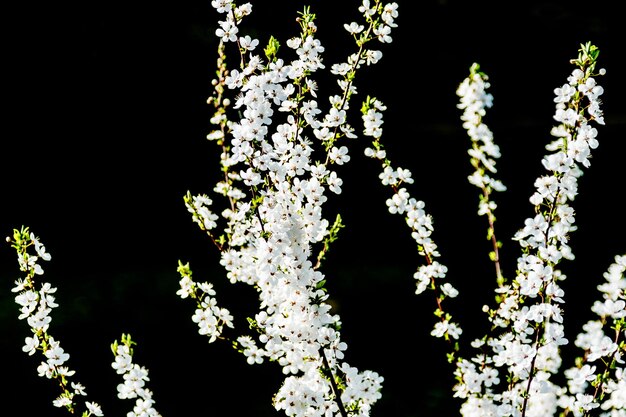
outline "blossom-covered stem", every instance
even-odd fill
[[[115,342],[110,346],[114,355],[113,369],[119,374],[123,376],[123,383],[117,386],[118,398],[123,399],[136,399],[135,404],[132,411],[127,413],[126,417],[162,417],[154,407],[153,393],[145,385],[150,379],[146,368],[137,364],[133,363],[134,347],[135,343],[129,334],[122,334],[121,339]]]
[[[602,124],[603,120],[599,107],[599,97],[602,93],[602,89],[597,87],[593,77],[598,51],[593,45],[581,45],[579,59],[571,61],[578,66],[570,78],[570,83],[557,91],[557,111],[554,118],[561,122],[562,129],[554,135],[561,138],[552,145],[559,152],[544,159],[544,166],[553,173],[556,182],[547,193],[541,189],[542,181],[537,181],[538,190],[531,199],[539,210],[541,205],[548,206],[544,211],[544,230],[538,229],[541,233],[540,245],[533,244],[531,240],[524,243],[523,238],[526,232],[520,231],[516,237],[523,242],[522,247],[535,248],[537,258],[546,262],[553,269],[562,257],[568,257],[567,235],[562,233],[569,228],[563,225],[562,214],[567,207],[567,200],[574,200],[576,178],[583,173],[576,163],[589,166],[589,148],[596,147],[595,134],[591,135],[586,113],[590,120],[595,120]],[[527,389],[522,406],[522,417],[526,414],[531,384],[535,374],[536,360],[541,346],[548,341],[542,342],[550,315],[540,320],[536,329],[535,353],[530,366]],[[552,279],[544,280],[536,294],[542,298],[544,305],[550,308],[555,303],[559,303],[560,297],[554,295],[556,276],[552,274]]]
[[[338,317],[330,313],[323,274],[319,270],[320,263],[341,226],[339,215],[333,226],[322,216],[322,206],[327,199],[326,190],[340,194],[342,181],[330,167],[349,162],[348,148],[332,146],[338,139],[356,137],[347,121],[348,104],[356,89],[353,82],[356,69],[376,63],[382,55],[362,46],[376,37],[383,42],[390,42],[389,29],[395,25],[396,5],[364,0],[359,8],[371,28],[358,46],[359,53],[348,56],[347,62],[333,65],[332,73],[337,76],[341,93],[329,96],[331,107],[324,113],[318,106],[315,73],[325,67],[321,57],[324,48],[317,38],[315,16],[307,6],[299,16],[300,34],[286,41],[295,59],[288,61],[281,59],[278,40],[271,38],[265,50],[265,58],[255,53],[259,41],[240,34],[237,16],[250,14],[252,6],[248,3],[237,7],[232,0],[212,0],[212,6],[225,16],[216,33],[224,43],[236,44],[240,54],[247,53],[242,67],[224,73],[216,83],[233,92],[236,116],[207,137],[222,142],[222,171],[226,174],[213,190],[229,199],[230,207],[220,212],[225,224],[221,232],[215,232],[219,216],[212,210],[213,200],[206,195],[186,196],[185,201],[194,221],[218,243],[223,265],[231,282],[242,282],[252,285],[259,292],[260,312],[247,320],[256,334],[240,336],[232,341],[234,347],[245,355],[249,363],[261,363],[266,357],[279,364],[287,376],[274,400],[275,407],[290,416],[313,412],[337,414],[342,407],[347,415],[368,415],[372,404],[378,399],[382,378],[371,372],[359,372],[342,361],[346,344],[340,340]],[[220,325],[229,321],[215,304],[214,292],[207,283],[199,284],[192,280],[188,266],[181,264],[181,297],[197,297],[198,306],[192,319],[198,323],[200,331],[213,341],[223,337]],[[352,35],[363,32],[363,25],[352,23],[344,26]],[[313,251],[321,243],[321,249],[314,264]],[[221,91],[216,91],[216,104],[220,99]],[[313,141],[306,136],[312,130]]]
[[[471,157],[470,163],[475,169],[474,173],[468,177],[469,182],[481,190],[478,214],[487,216],[488,228],[487,238],[491,241],[492,249],[489,255],[495,267],[497,283],[500,288],[504,285],[505,280],[501,270],[499,250],[502,244],[496,237],[495,228],[495,216],[496,202],[490,199],[491,195],[494,191],[505,191],[506,187],[498,180],[490,175],[496,173],[496,159],[500,157],[500,150],[493,140],[493,134],[489,128],[483,121],[487,109],[493,106],[493,96],[487,91],[490,86],[488,75],[480,70],[479,63],[474,63],[470,68],[470,73],[467,78],[462,81],[457,89],[457,95],[461,98],[457,107],[464,110],[461,119],[471,141],[472,147],[468,152]]]
[[[215,297],[216,293],[211,283],[204,282],[200,283],[193,280],[190,266],[179,261],[177,270],[181,276],[180,287],[176,294],[182,298],[190,298],[196,301],[196,310],[191,319],[198,324],[200,334],[209,336],[209,344],[218,339],[226,340],[233,342],[230,338],[223,336],[224,326],[233,328],[233,318],[228,310],[223,308],[218,307]],[[238,345],[232,345],[237,349]]]
[[[75,374],[75,370],[70,370],[66,365],[69,357],[60,344],[48,331],[52,319],[50,314],[53,308],[58,306],[53,295],[57,289],[44,282],[38,289],[34,277],[43,275],[44,271],[39,261],[48,261],[52,258],[38,237],[25,226],[19,230],[14,228],[12,236],[7,237],[7,241],[17,251],[19,269],[26,274],[23,278],[16,281],[12,292],[17,293],[15,301],[20,307],[19,319],[26,319],[34,336],[25,338],[25,345],[22,350],[33,356],[38,350],[45,359],[37,369],[39,376],[57,380],[62,392],[53,402],[54,407],[64,408],[71,414],[75,414],[77,410],[76,398],[86,396],[85,387],[77,382],[70,382],[69,378]],[[97,403],[86,401],[85,406],[86,410],[80,415],[84,417],[97,416],[103,416],[102,410]]]
[[[489,391],[476,388],[468,393],[459,389],[469,400],[464,406],[469,414],[476,406],[485,407],[484,399],[496,410],[507,413],[516,408],[525,417],[531,408],[537,413],[551,414],[549,407],[555,407],[558,390],[549,377],[557,371],[561,361],[558,347],[567,343],[563,330],[561,310],[563,292],[558,284],[565,276],[556,268],[561,260],[574,258],[568,244],[570,233],[575,230],[573,209],[566,204],[575,198],[577,191],[577,178],[583,173],[578,164],[589,167],[590,149],[597,147],[596,130],[589,124],[591,120],[604,124],[598,101],[603,90],[595,82],[593,70],[598,53],[594,45],[581,45],[579,59],[572,62],[577,66],[564,86],[555,90],[557,108],[554,117],[560,124],[551,131],[558,138],[545,148],[555,153],[546,155],[542,162],[548,173],[535,181],[536,191],[529,199],[535,207],[535,216],[526,220],[524,228],[518,231],[513,238],[521,244],[523,254],[518,258],[517,275],[511,284],[502,286],[499,291],[501,295],[499,308],[491,313],[491,320],[495,327],[505,331],[499,338],[488,338],[488,346],[494,351],[494,364],[506,372],[510,382],[504,393],[497,397]],[[582,398],[576,403],[581,407],[588,407],[591,398]],[[551,394],[542,400],[532,398],[540,393]]]
[[[368,97],[361,107],[365,135],[372,137],[371,147],[365,148],[365,155],[381,162],[382,171],[379,177],[383,185],[388,186],[394,194],[386,203],[390,213],[404,215],[407,224],[411,230],[411,235],[418,245],[418,253],[425,259],[425,265],[419,267],[414,276],[417,281],[416,293],[418,294],[428,289],[434,290],[435,294],[436,309],[434,314],[439,319],[430,335],[442,337],[451,344],[453,350],[448,356],[448,361],[453,362],[459,348],[457,340],[463,332],[457,323],[453,323],[451,314],[446,311],[443,306],[443,300],[447,297],[456,297],[458,291],[449,283],[439,283],[446,276],[447,268],[434,259],[439,256],[436,243],[430,237],[433,230],[432,219],[424,210],[425,204],[411,197],[409,193],[403,185],[413,183],[412,173],[408,170],[403,168],[393,168],[381,141],[383,120],[382,113],[386,108],[377,98]]]
[[[545,345],[544,334],[548,320],[548,318],[545,318],[538,323],[528,327],[533,328],[534,335],[533,350],[535,352],[530,362],[525,392],[523,392],[523,399],[521,407],[521,417],[525,417],[528,409],[528,402],[530,398],[531,389],[536,373],[537,360],[540,348]],[[542,298],[545,308],[551,309],[553,307],[558,308],[551,297],[546,294],[548,285],[554,284],[554,281],[542,283],[537,295]],[[551,242],[549,230],[555,219],[556,202],[553,201],[548,204],[553,206],[548,209],[547,223],[548,225],[544,234],[545,242]],[[547,246],[556,245],[557,242],[547,243]],[[557,190],[556,195],[558,196],[561,190]]]
[[[353,88],[354,81],[357,71],[365,61],[366,63],[368,51],[364,46],[369,42],[377,38],[371,34],[379,24],[380,17],[382,13],[383,4],[381,0],[374,0],[374,5],[364,15],[368,24],[367,29],[359,33],[353,33],[358,50],[351,56],[351,66],[344,77],[344,83],[342,99],[339,108],[345,108],[355,90]],[[334,144],[335,140],[338,136],[339,126],[335,126],[333,133],[332,140],[328,141],[326,145],[326,151],[330,150]],[[325,164],[330,163],[330,155],[327,155]],[[365,5],[359,10],[363,11],[368,8]]]

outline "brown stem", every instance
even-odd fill
[[[501,286],[504,284],[504,278],[501,271],[499,252],[498,243],[495,233],[495,228],[494,217],[493,213],[491,209],[487,208],[487,215],[491,237],[491,242],[493,247],[494,257],[493,261],[495,266],[496,272],[496,277],[498,285]],[[489,198],[489,193],[487,188],[483,188],[483,195],[488,202]]]
[[[533,379],[533,376],[535,368],[536,361],[538,356],[539,342],[542,332],[545,328],[542,322],[542,327],[537,330],[536,340],[535,341],[536,351],[531,363],[531,369],[530,369],[528,381],[526,389],[526,395],[525,395],[522,407],[522,412],[521,417],[525,417],[527,408],[528,401],[530,396],[530,390]]]
[[[348,417],[348,415],[343,404],[341,400],[340,392],[333,375],[328,361],[325,354],[323,346],[320,350],[320,354],[322,358],[324,367],[328,368],[330,373],[330,378],[329,378],[333,392],[335,396],[335,399],[339,409],[339,411],[342,417]]]

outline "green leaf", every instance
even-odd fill
[[[267,45],[264,50],[265,55],[270,63],[276,60],[277,55],[280,45],[279,41],[273,36],[270,36],[270,38]]]

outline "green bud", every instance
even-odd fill
[[[277,39],[272,36],[271,36],[266,47],[265,46],[264,52],[268,60],[268,61],[272,62],[276,60],[276,58],[280,45],[280,44]]]

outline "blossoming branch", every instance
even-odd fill
[[[532,212],[513,238],[520,248],[515,271],[505,271],[499,260],[503,245],[496,235],[496,203],[493,194],[507,189],[495,176],[500,150],[485,118],[494,101],[487,75],[476,62],[457,90],[462,124],[470,140],[470,184],[479,189],[478,216],[485,216],[495,277],[494,305],[482,308],[491,330],[483,336],[466,343],[462,327],[446,307],[460,294],[434,240],[435,222],[418,193],[412,171],[396,165],[383,144],[383,114],[388,108],[372,94],[361,102],[360,118],[351,119],[354,97],[360,93],[359,75],[383,58],[376,45],[391,43],[399,5],[378,0],[362,0],[358,8],[360,19],[342,25],[354,46],[341,61],[331,63],[328,71],[336,82],[333,92],[321,91],[318,80],[327,66],[314,12],[306,6],[296,19],[297,32],[286,41],[271,37],[264,46],[243,25],[254,9],[250,3],[237,4],[232,0],[211,0],[211,4],[220,17],[215,34],[219,42],[213,94],[209,98],[214,128],[206,137],[218,147],[220,180],[204,193],[187,192],[183,200],[193,222],[212,240],[229,283],[250,285],[258,295],[258,311],[242,327],[222,303],[212,282],[197,280],[188,262],[178,261],[179,287],[176,295],[194,304],[189,317],[209,343],[227,343],[251,365],[277,365],[285,376],[271,400],[276,410],[290,417],[374,416],[376,402],[382,397],[384,376],[373,370],[360,370],[346,362],[347,345],[342,334],[342,321],[330,304],[323,261],[344,227],[340,213],[328,216],[328,200],[342,195],[341,169],[350,169],[351,153],[355,146],[380,166],[379,180],[391,193],[384,203],[390,214],[402,216],[416,245],[415,294],[432,293],[435,318],[431,335],[444,341],[455,382],[450,394],[462,401],[459,412],[465,417],[591,416],[626,417],[626,372],[623,356],[626,351],[626,255],[616,256],[598,287],[601,297],[593,306],[594,319],[587,322],[573,340],[581,355],[562,372],[562,348],[570,342],[565,333],[561,262],[575,259],[569,241],[576,227],[572,202],[578,194],[578,179],[591,165],[591,152],[598,147],[596,126],[605,124],[600,101],[603,89],[596,80],[606,71],[596,68],[600,50],[590,43],[582,44],[566,83],[555,89],[553,138],[541,163],[547,172],[535,180],[529,208]],[[18,264],[24,275],[14,283],[20,319],[26,319],[32,333],[22,349],[30,355],[41,353],[45,359],[37,369],[40,376],[57,381],[61,392],[52,404],[84,417],[104,415],[99,403],[81,400],[87,393],[66,364],[70,356],[48,332],[56,287],[35,281],[44,274],[40,263],[51,259],[40,240],[26,226],[7,239],[18,254]],[[136,400],[129,417],[158,416],[146,368],[132,362],[135,342],[126,333],[111,345],[114,356],[112,367],[124,380],[117,387],[118,398]]]

